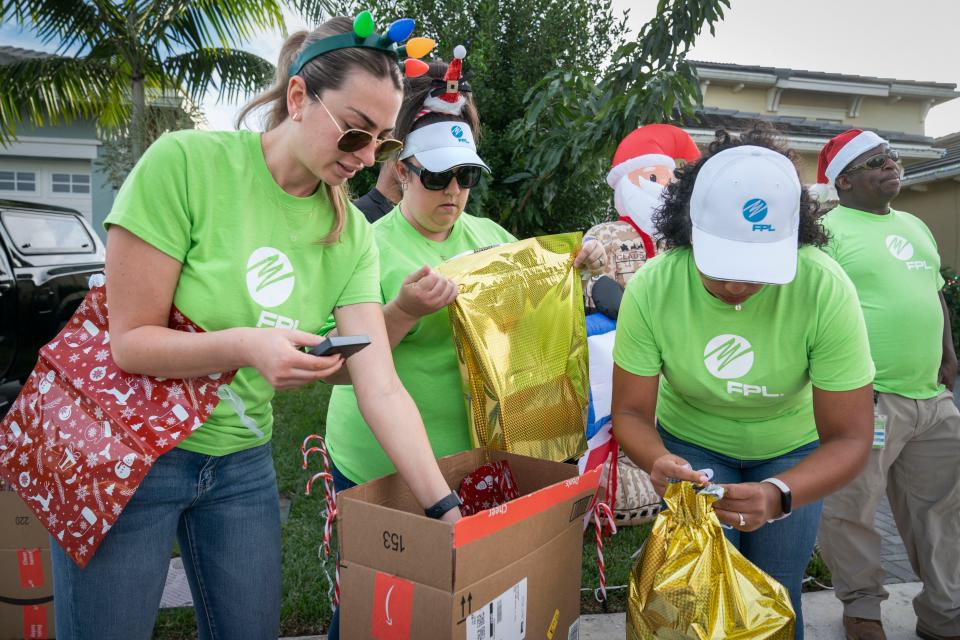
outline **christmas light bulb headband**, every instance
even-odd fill
[[[443,79],[436,79],[431,83],[433,87],[424,101],[423,107],[414,120],[421,118],[430,113],[437,113],[449,115],[460,115],[466,102],[465,93],[471,92],[471,88],[468,82],[463,78],[462,65],[467,53],[466,47],[459,45],[454,48],[454,57],[449,64]]]
[[[290,66],[289,71],[291,76],[297,75],[310,60],[332,51],[348,48],[363,48],[376,50],[394,57],[403,66],[406,77],[417,77],[427,73],[429,66],[419,59],[431,52],[435,46],[435,41],[429,38],[421,37],[412,38],[404,45],[400,45],[411,36],[415,26],[415,20],[408,18],[401,18],[390,24],[385,35],[375,32],[375,24],[370,11],[363,11],[355,17],[352,32],[339,34],[320,39],[307,46]],[[407,56],[406,60],[400,62],[401,56]]]

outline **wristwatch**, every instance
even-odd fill
[[[427,516],[434,519],[440,519],[449,511],[454,508],[461,506],[463,502],[455,491],[450,491],[452,492],[424,511]]]
[[[791,515],[792,511],[792,495],[789,486],[781,480],[775,477],[771,477],[761,482],[773,484],[780,492],[780,503],[782,514],[767,521],[770,523],[781,520]]]

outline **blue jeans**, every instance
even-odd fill
[[[796,616],[795,639],[803,639],[803,623],[801,601],[802,581],[814,548],[822,504],[818,501],[793,510],[792,515],[786,519],[767,524],[752,532],[741,532],[735,529],[724,529],[727,539],[748,559],[787,588]],[[672,453],[686,459],[694,469],[712,468],[714,473],[713,482],[720,484],[747,482],[758,482],[792,468],[817,448],[820,442],[810,443],[778,457],[765,460],[740,460],[717,453],[675,437],[658,426],[658,431],[666,448]]]
[[[338,493],[358,485],[350,480],[340,472],[332,460],[330,463],[331,473],[333,477],[335,491]],[[333,610],[331,622],[327,632],[327,636],[328,640],[339,640],[339,608]],[[339,554],[336,561],[339,562]]]
[[[178,540],[193,599],[200,640],[264,639],[276,640],[279,629],[281,584],[279,501],[270,443],[219,458],[175,449],[159,457],[85,569],[81,569],[52,541],[52,552],[57,638],[64,640],[145,640],[151,637],[169,565],[174,538]]]

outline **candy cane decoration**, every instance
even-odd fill
[[[302,461],[303,469],[307,470],[309,454],[316,452],[320,454],[323,462],[324,470],[312,475],[306,484],[305,495],[309,496],[313,483],[319,478],[323,478],[324,488],[324,498],[326,507],[323,513],[325,520],[322,546],[318,550],[318,557],[320,558],[325,576],[329,585],[328,596],[332,593],[331,601],[334,608],[338,606],[340,594],[340,584],[339,563],[335,562],[335,577],[331,578],[330,574],[326,567],[326,561],[330,559],[332,552],[331,544],[333,532],[333,524],[337,514],[336,501],[336,492],[329,464],[329,458],[323,438],[315,434],[306,437],[301,446]],[[318,441],[320,445],[311,447],[307,445],[314,440]]]
[[[598,591],[599,595],[595,594],[597,601],[602,602],[606,601],[607,595],[606,590],[605,567],[603,552],[603,536],[604,524],[606,524],[610,535],[615,535],[617,531],[612,512],[608,504],[602,502],[598,502],[593,509],[593,517],[595,528],[595,535],[597,550],[599,581],[600,585]]]

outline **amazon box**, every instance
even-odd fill
[[[572,639],[579,638],[579,620],[583,518],[595,498],[599,479],[599,468],[580,477],[575,466],[500,452],[475,449],[438,460],[450,488],[458,488],[462,478],[487,461],[508,460],[522,497],[451,524],[427,518],[402,479],[396,473],[338,494],[342,637],[387,640],[427,639],[436,640],[509,640],[525,638]]]
[[[55,636],[53,610],[53,588],[50,558],[50,540],[47,532],[31,510],[15,492],[0,487],[0,640],[49,639]]]

